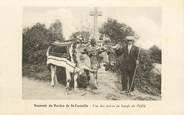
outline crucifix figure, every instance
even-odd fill
[[[94,16],[94,23],[93,34],[96,40],[97,34],[97,28],[98,30],[97,25],[97,20],[98,16],[102,16],[102,12],[98,11],[98,9],[96,8],[93,9],[95,10],[90,12],[90,16]]]

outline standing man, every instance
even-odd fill
[[[135,39],[135,37],[133,36],[127,36],[126,39],[126,43],[125,47],[121,47],[121,46],[116,47],[116,53],[119,57],[120,66],[121,76],[122,89],[121,93],[127,93],[130,89],[130,92],[134,91],[134,83],[132,82],[133,80],[134,73],[136,66],[139,62],[137,59],[138,58],[139,48],[134,45]]]

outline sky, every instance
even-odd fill
[[[98,16],[98,27],[101,27],[103,23],[107,21],[107,18],[112,18],[117,20],[118,22],[127,24],[129,26],[140,36],[139,40],[136,41],[136,45],[140,46],[147,49],[154,45],[156,45],[161,48],[161,8],[159,7],[98,7],[98,10],[102,12],[102,16]],[[95,9],[92,7],[25,7],[23,11],[23,27],[30,27],[37,23],[38,22],[45,24],[47,27],[56,20],[58,19],[62,22],[63,28],[63,33],[65,38],[68,39],[72,33],[78,31],[87,29],[92,30],[93,26],[93,17],[89,15],[90,11],[92,11]]]

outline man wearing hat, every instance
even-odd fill
[[[132,82],[133,80],[134,73],[136,65],[137,64],[139,63],[137,59],[139,50],[139,48],[134,45],[135,40],[135,36],[127,36],[126,39],[126,45],[123,47],[122,47],[118,45],[117,46],[115,49],[117,49],[116,52],[116,54],[119,56],[120,68],[121,73],[122,71],[121,75],[122,91],[121,93],[125,93],[129,91],[130,89],[130,92],[134,91],[134,83]]]

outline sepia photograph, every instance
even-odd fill
[[[162,30],[162,11],[161,7],[155,7],[150,7],[23,7],[22,28],[22,99],[27,100],[111,100],[119,100],[121,101],[128,100],[155,101],[162,100],[162,75],[161,71],[162,65]]]

